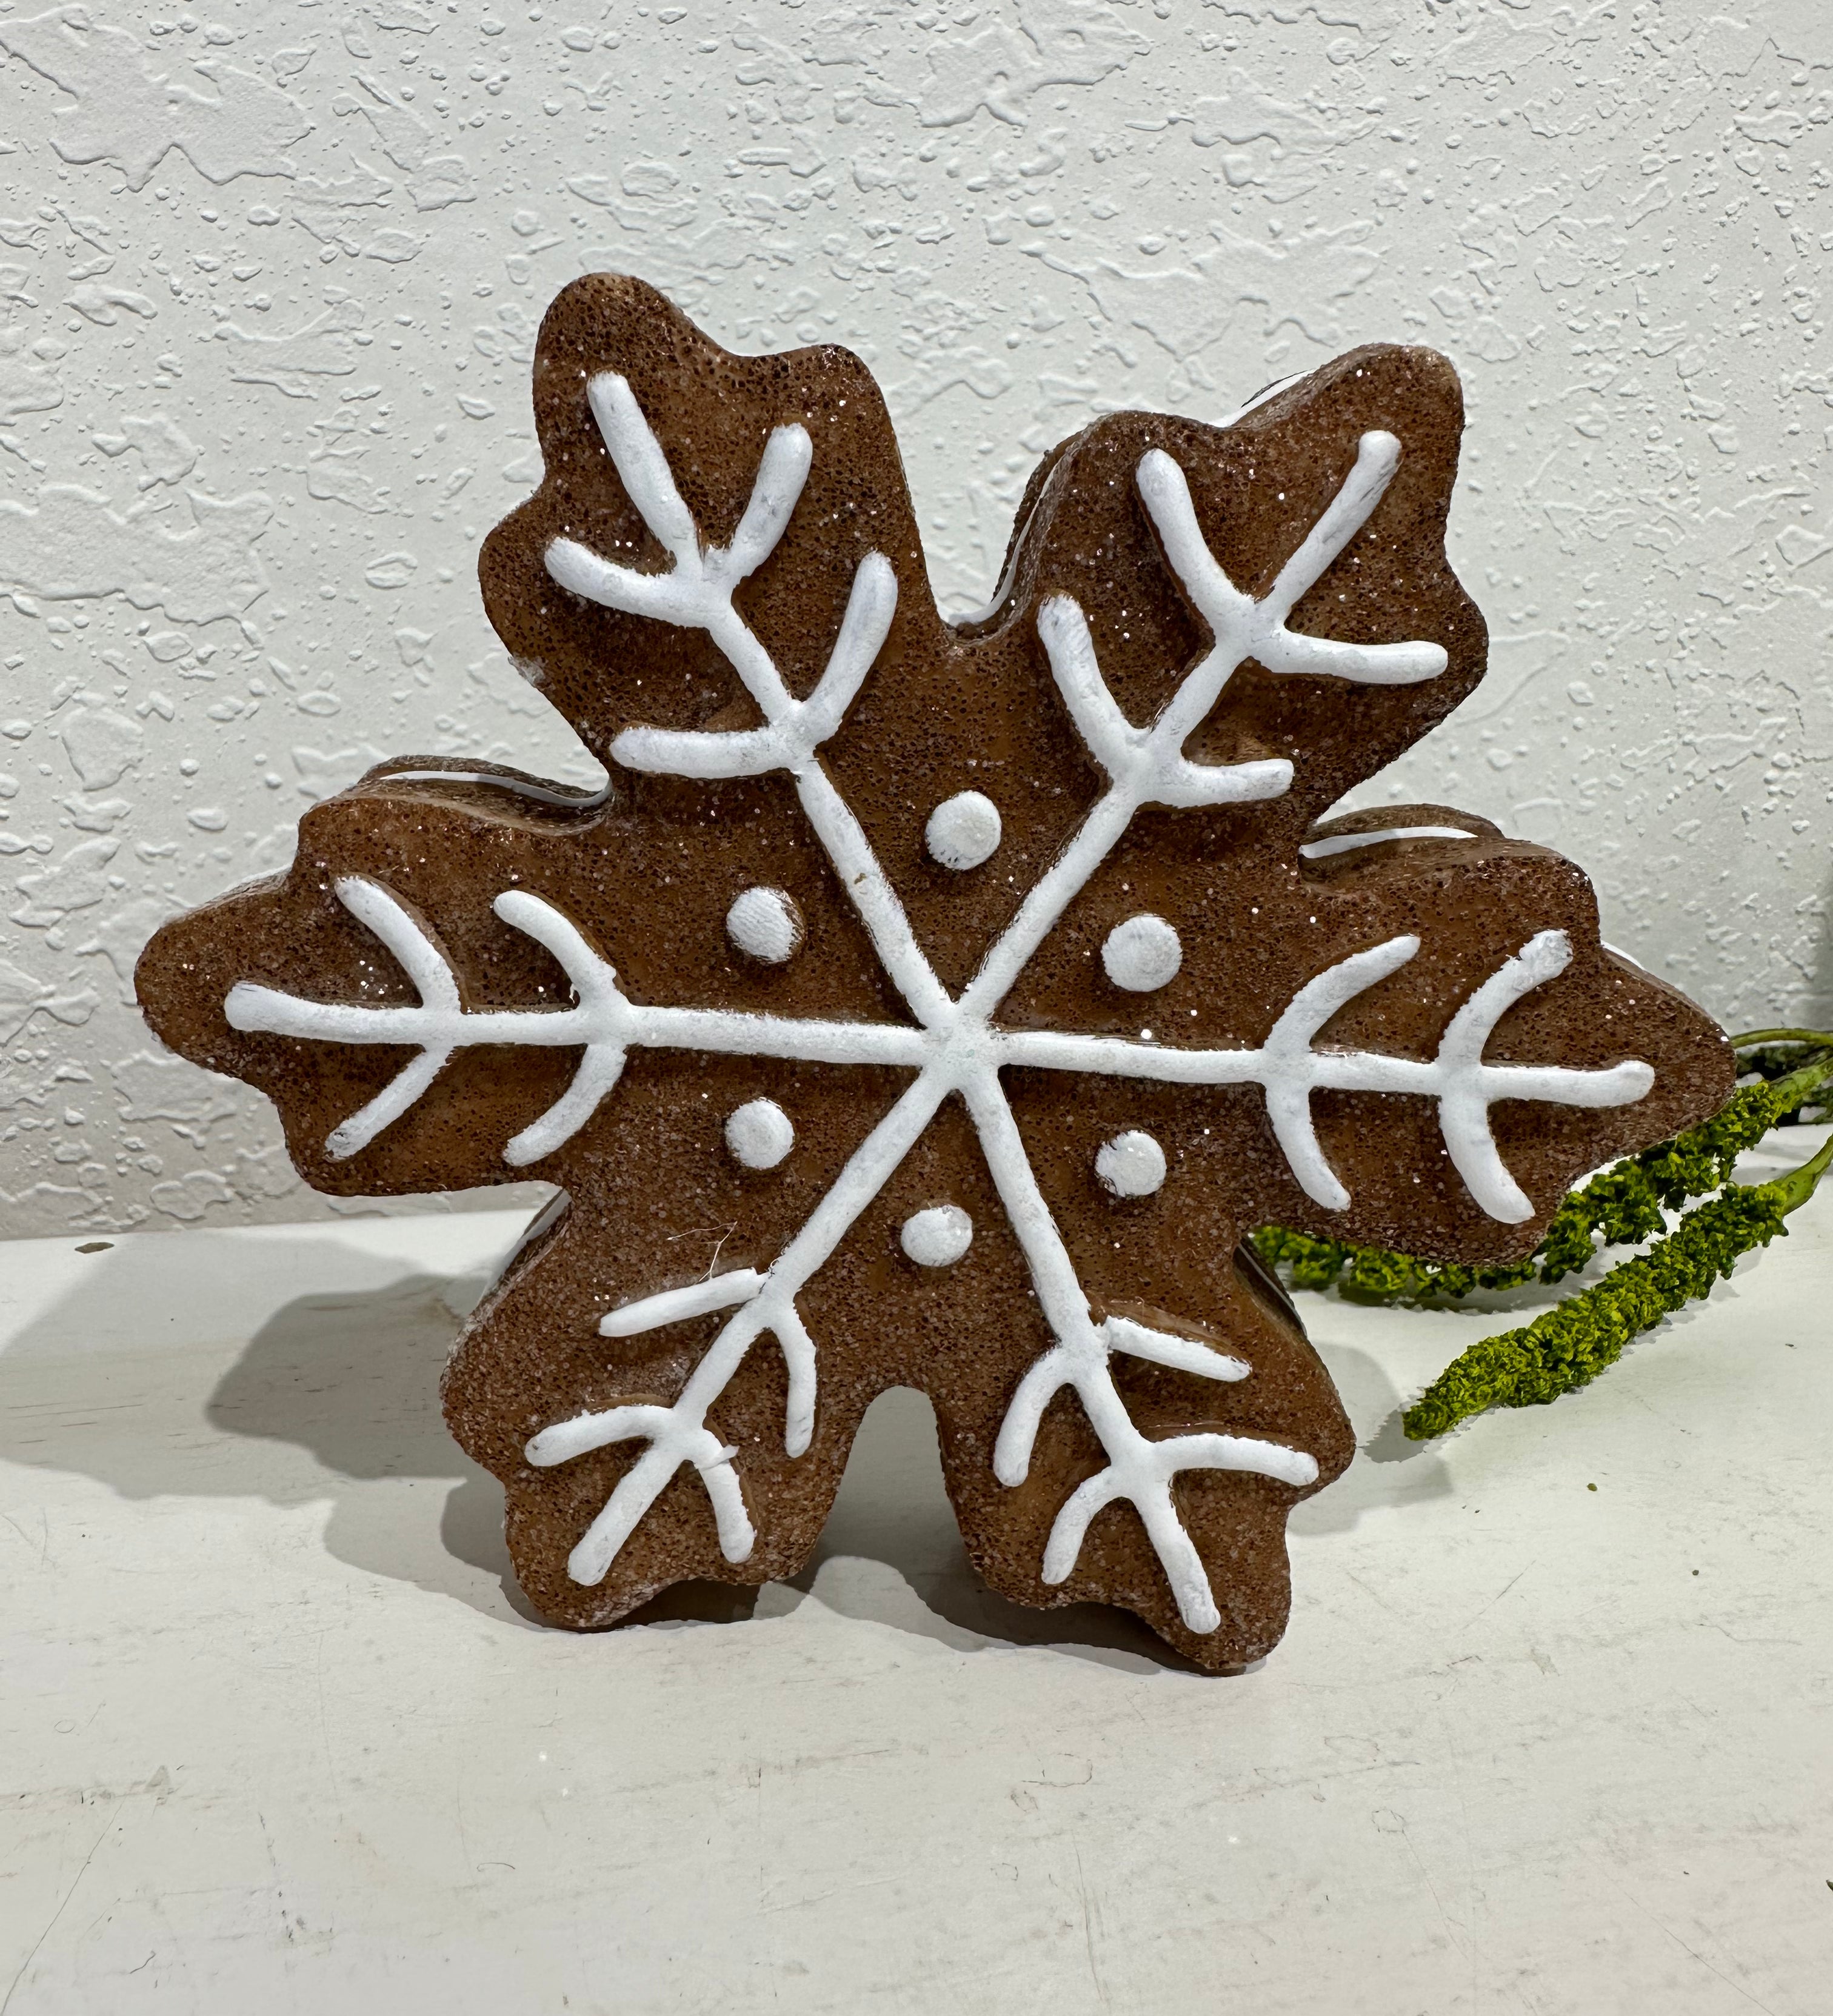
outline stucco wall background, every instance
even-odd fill
[[[331,1208],[297,1185],[264,1101],[157,1053],[130,1003],[133,957],[163,915],[286,862],[298,812],[386,753],[475,754],[585,782],[596,766],[510,667],[481,615],[472,570],[480,537],[537,479],[526,373],[539,314],[567,278],[600,267],[643,273],[736,349],[844,341],[887,387],[944,603],[966,608],[989,593],[1026,473],[1043,450],[1101,410],[1135,405],[1215,415],[1273,378],[1377,337],[1436,344],[1463,373],[1471,418],[1452,550],[1495,635],[1488,683],[1374,794],[1447,798],[1572,853],[1598,881],[1608,938],[1734,1023],[1833,1015],[1828,928],[1833,779],[1833,531],[1825,477],[1833,421],[1824,272],[1833,245],[1833,37],[1821,2],[1479,0],[994,0],[974,5],[700,0],[694,6],[370,0],[171,10],[118,4],[0,13],[0,1223],[9,1234],[307,1215]]]

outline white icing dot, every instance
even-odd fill
[[[785,1111],[772,1100],[759,1098],[740,1107],[728,1118],[724,1131],[726,1143],[734,1158],[747,1168],[762,1170],[776,1167],[789,1153],[794,1142],[794,1128]]]
[[[793,899],[781,889],[754,885],[741,892],[731,905],[726,917],[726,931],[734,945],[760,962],[772,964],[783,963],[799,949],[805,934],[802,917]]]
[[[1109,933],[1102,949],[1102,963],[1111,982],[1129,991],[1144,992],[1162,988],[1177,975],[1182,964],[1182,945],[1176,930],[1163,918],[1143,912],[1126,920]]]
[[[1139,1197],[1154,1193],[1164,1183],[1167,1172],[1166,1157],[1161,1146],[1149,1133],[1129,1129],[1103,1145],[1096,1157],[1096,1172],[1102,1184],[1113,1194],[1124,1197]]]
[[[942,1205],[916,1212],[902,1224],[900,1242],[906,1254],[920,1265],[938,1268],[953,1265],[967,1252],[973,1238],[973,1223],[969,1214],[956,1205]]]
[[[1003,831],[1000,815],[992,801],[980,792],[966,791],[946,800],[934,809],[926,826],[925,839],[928,853],[940,865],[956,871],[976,868],[990,858],[999,845]]]

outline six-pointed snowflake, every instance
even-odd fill
[[[1003,1219],[998,1239],[1022,1255],[1027,1320],[1042,1345],[1006,1358],[972,1427],[944,1420],[958,1506],[985,1495],[960,1479],[977,1463],[993,1491],[1019,1494],[1031,1476],[1042,1424],[1072,1418],[1094,1449],[1055,1485],[1029,1570],[1045,1589],[1091,1593],[1078,1579],[1093,1522],[1123,1503],[1136,1513],[1187,1646],[1215,1639],[1219,1663],[1252,1651],[1252,1633],[1225,1630],[1225,1590],[1192,1533],[1193,1481],[1206,1472],[1264,1481],[1283,1509],[1341,1467],[1335,1419],[1302,1411],[1276,1434],[1221,1417],[1224,1389],[1297,1377],[1212,1327],[1213,1311],[1117,1294],[1105,1265],[1097,1291],[1028,1139],[1012,1088],[1036,1105],[1142,1100],[1138,1124],[1107,1128],[1082,1173],[1122,1229],[1138,1204],[1186,1178],[1196,1150],[1154,1116],[1183,1111],[1237,1122],[1251,1099],[1283,1161],[1278,1181],[1315,1219],[1354,1218],[1340,1149],[1370,1113],[1429,1114],[1442,1146],[1434,1196],[1458,1190],[1447,1237],[1485,1221],[1507,1244],[1537,1207],[1499,1146],[1493,1114],[1527,1107],[1615,1112],[1645,1100],[1657,1078],[1630,1029],[1608,1062],[1489,1057],[1499,1024],[1576,958],[1571,922],[1511,921],[1518,908],[1497,884],[1503,937],[1471,985],[1416,1001],[1397,1041],[1377,1041],[1441,898],[1420,895],[1421,862],[1467,864],[1493,835],[1483,822],[1370,823],[1313,837],[1266,888],[1265,907],[1288,934],[1329,877],[1349,905],[1326,956],[1287,950],[1305,970],[1266,999],[1266,974],[1247,987],[1265,1021],[1253,1039],[1202,1028],[1215,1016],[1215,963],[1191,971],[1191,925],[1127,900],[1121,916],[1090,916],[1090,887],[1101,880],[1110,912],[1116,864],[1136,861],[1143,819],[1200,821],[1187,880],[1296,796],[1307,754],[1293,736],[1224,735],[1233,682],[1303,692],[1314,711],[1333,694],[1415,688],[1446,679],[1451,660],[1433,635],[1336,634],[1298,617],[1381,538],[1363,539],[1411,452],[1403,432],[1361,427],[1346,465],[1322,473],[1317,506],[1255,588],[1230,570],[1191,491],[1197,473],[1175,452],[1145,445],[1119,466],[1132,492],[1121,506],[1157,550],[1132,557],[1157,570],[1156,614],[1092,603],[1039,578],[1015,586],[1049,514],[1052,477],[1035,485],[1000,607],[1040,647],[1048,682],[1032,704],[1079,743],[1088,787],[1036,817],[1016,860],[996,738],[989,731],[971,787],[909,805],[931,920],[949,882],[999,891],[991,924],[967,934],[971,970],[947,974],[912,905],[916,869],[887,870],[885,808],[896,787],[872,785],[873,822],[835,749],[846,733],[885,736],[880,721],[897,668],[887,663],[901,599],[921,579],[890,540],[851,523],[837,621],[812,594],[801,638],[826,627],[824,662],[788,667],[767,642],[747,584],[780,577],[791,532],[834,572],[825,527],[839,516],[808,495],[826,443],[819,416],[777,417],[754,456],[754,474],[722,538],[683,495],[685,468],[726,466],[709,445],[646,407],[631,373],[614,367],[578,373],[627,513],[641,531],[622,539],[564,518],[545,528],[539,559],[571,611],[590,607],[652,626],[664,718],[685,708],[693,725],[625,721],[605,738],[614,777],[669,792],[682,830],[743,825],[751,801],[718,794],[774,787],[794,804],[877,963],[882,1008],[774,1012],[756,1001],[714,1005],[631,961],[560,891],[516,871],[486,890],[499,929],[533,944],[564,978],[546,1002],[474,999],[460,963],[427,913],[389,874],[333,867],[319,878],[350,919],[389,953],[406,985],[377,974],[369,1000],[239,977],[220,999],[230,1029],[291,1042],[289,1056],[353,1046],[353,1055],[393,1053],[387,1080],[323,1132],[324,1165],[351,1161],[397,1132],[435,1087],[449,1085],[463,1053],[519,1071],[531,1052],[554,1053],[549,1097],[500,1144],[505,1170],[555,1171],[577,1193],[605,1147],[581,1159],[635,1060],[660,1053],[762,1071],[764,1089],[715,1117],[739,1184],[756,1186],[794,1162],[801,1071],[870,1087],[855,1138],[770,1251],[722,1244],[699,1276],[625,1286],[596,1323],[608,1352],[663,1343],[653,1390],[613,1391],[557,1413],[537,1406],[517,1438],[520,1474],[581,1470],[610,1486],[574,1529],[565,1572],[582,1592],[617,1579],[615,1569],[666,1492],[674,1522],[656,1560],[626,1579],[609,1615],[695,1560],[682,1475],[698,1477],[724,1561],[741,1574],[758,1552],[765,1475],[785,1476],[812,1449],[825,1404],[830,1338],[808,1304],[811,1288],[896,1185],[909,1186],[944,1109],[966,1114]],[[905,1197],[896,1206],[899,1269],[888,1297],[960,1271],[996,1236],[964,1194]],[[808,957],[810,923],[789,889],[761,877],[716,893],[725,906],[725,958],[759,976]],[[1194,617],[1195,650],[1140,719],[1103,664]],[[449,767],[390,771],[370,785],[499,796],[507,776]],[[612,801],[591,803],[524,783],[516,821],[573,832]],[[1105,1004],[1102,1017],[1052,1015],[1047,985],[1015,999],[1026,977],[1081,963],[1071,983]],[[767,1340],[783,1366],[776,1391],[779,1458],[757,1428],[760,1352]],[[1230,910],[1223,929],[1250,942],[1262,908],[1237,880],[1205,913]],[[752,717],[733,718],[729,689],[695,693],[708,668],[729,668]],[[1123,1586],[1113,1592],[1152,1615],[1155,1599]],[[1421,1014],[1438,1019],[1437,1038],[1420,1053]]]

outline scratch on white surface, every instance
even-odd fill
[[[337,1805],[340,1822],[344,1815],[343,1790],[334,1759],[330,1715],[326,1697],[324,1666],[324,1647],[327,1631],[321,1629],[315,1636],[314,1656],[315,1688],[325,1772]]]
[[[37,1937],[9,1985],[5,1998],[0,2000],[0,2016],[5,2016],[14,1996],[49,1935],[60,1920],[101,1846],[121,1822],[125,1813],[119,1811],[110,1817],[91,1845],[77,1872],[64,1891],[50,1917]]]
[[[1430,1895],[1439,1922],[1450,1945],[1475,1966],[1475,1946],[1469,1925],[1453,1917],[1448,1910],[1425,1859],[1421,1856],[1403,1817],[1395,1814],[1397,1829]]]
[[[0,1513],[0,1517],[29,1550],[38,1553],[40,1568],[49,1567],[48,1514],[41,1509],[40,1514],[41,1537],[34,1541],[21,1525],[9,1514]]]
[[[1600,1857],[1594,1856],[1586,1858],[1590,1863],[1619,1895],[1699,1967],[1724,1984],[1765,2016],[1778,2016],[1773,2007],[1709,1959],[1642,1902]]]
[[[1090,1982],[1103,2009],[1111,2009],[1113,2003],[1096,1954],[1096,1930],[1098,1920],[1098,1907],[1091,1896],[1079,1842],[1072,1829],[1069,1837],[1075,1864],[1082,1942]]]
[[[1486,1614],[1502,1600],[1529,1571],[1525,1566],[1514,1575],[1467,1620],[1465,1629]]]

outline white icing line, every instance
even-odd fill
[[[404,1045],[442,1050],[480,1044],[553,1047],[677,1048],[841,1064],[923,1064],[931,1053],[924,1032],[904,1024],[824,1021],[632,1003],[616,988],[614,972],[560,913],[532,892],[511,890],[496,899],[498,914],[553,951],[582,999],[570,1009],[464,1010],[450,970],[429,939],[418,941],[439,961],[435,974],[449,992],[430,997],[424,985],[421,1004],[377,1006],[308,1000],[250,982],[237,983],[225,1000],[225,1017],[234,1028],[348,1044]],[[379,885],[355,877],[340,879],[337,892],[353,912],[366,895],[394,899]],[[388,945],[399,959],[405,943]]]
[[[707,1485],[726,1558],[747,1559],[755,1539],[731,1456],[704,1420],[758,1336],[773,1334],[789,1370],[785,1450],[802,1454],[813,1435],[816,1354],[794,1302],[953,1093],[963,1096],[1055,1341],[1020,1381],[996,1443],[994,1471],[1009,1486],[1023,1481],[1044,1407],[1069,1384],[1109,1460],[1060,1510],[1043,1557],[1046,1582],[1068,1577],[1095,1512],[1121,1497],[1137,1507],[1189,1629],[1211,1632],[1220,1619],[1205,1570],[1170,1496],[1173,1477],[1191,1468],[1249,1469],[1302,1489],[1318,1475],[1309,1454],[1254,1438],[1201,1434],[1148,1441],[1132,1423],[1108,1368],[1115,1349],[1218,1380],[1247,1376],[1243,1362],[1120,1318],[1096,1326],[998,1078],[1007,1063],[1200,1083],[1260,1082],[1287,1157],[1313,1196],[1349,1201],[1319,1151],[1309,1107],[1316,1085],[1432,1093],[1465,1179],[1511,1207],[1517,1197],[1487,1131],[1487,1103],[1500,1096],[1603,1105],[1640,1096],[1652,1075],[1640,1064],[1591,1072],[1482,1065],[1482,1043],[1508,1004],[1558,970],[1540,937],[1464,1005],[1431,1065],[1374,1053],[1314,1052],[1312,1040],[1339,1006],[1413,956],[1417,941],[1400,938],[1340,962],[1300,989],[1260,1050],[1184,1052],[1051,1031],[998,1031],[989,1018],[1036,949],[1144,805],[1245,803],[1283,794],[1293,776],[1287,761],[1197,765],[1180,752],[1241,661],[1381,684],[1434,677],[1446,661],[1436,644],[1351,645],[1288,632],[1285,619],[1379,503],[1400,452],[1390,435],[1365,434],[1350,477],[1260,602],[1235,590],[1202,538],[1182,470],[1158,450],[1142,458],[1137,481],[1176,574],[1212,632],[1213,643],[1149,727],[1135,728],[1111,700],[1080,607],[1059,596],[1040,610],[1038,625],[1060,692],[1111,785],[956,1002],[942,988],[870,843],[818,759],[889,632],[897,580],[882,555],[861,560],[830,663],[808,702],[794,701],[765,648],[733,606],[732,589],[772,552],[796,506],[812,456],[805,429],[773,432],[730,547],[703,549],[661,447],[624,379],[606,373],[588,387],[594,412],[627,491],[674,561],[661,575],[616,566],[570,540],[553,542],[546,560],[556,581],[610,606],[708,632],[764,715],[764,727],[727,735],[632,729],[613,748],[681,774],[711,778],[788,769],[808,818],[919,1028],[834,1023],[632,1004],[571,922],[531,891],[506,891],[498,914],[549,948],[574,984],[576,1008],[466,1013],[444,953],[386,891],[351,877],[338,892],[392,949],[421,992],[419,1006],[376,1008],[306,1002],[245,984],[225,1004],[234,1026],[345,1042],[412,1043],[422,1055],[340,1132],[358,1147],[410,1106],[461,1042],[582,1045],[585,1053],[569,1093],[510,1146],[533,1158],[571,1136],[614,1081],[631,1044],[671,1045],[733,1053],[914,1066],[918,1071],[771,1267],[646,1298],[603,1319],[607,1328],[729,1306],[741,1281],[744,1296],[670,1406],[632,1403],[553,1425],[526,1445],[529,1462],[549,1465],[625,1438],[649,1442],[569,1557],[574,1580],[596,1583],[679,1465],[692,1463]]]
[[[1262,1048],[1198,1051],[1043,1031],[1007,1032],[997,1053],[1002,1063],[1187,1084],[1259,1083],[1265,1089],[1269,1116],[1294,1174],[1309,1196],[1330,1209],[1346,1209],[1351,1199],[1321,1154],[1310,1114],[1310,1094],[1317,1089],[1414,1094],[1438,1100],[1442,1136],[1462,1179],[1485,1213],[1503,1222],[1525,1222],[1534,1208],[1501,1162],[1488,1121],[1489,1106],[1509,1098],[1597,1109],[1635,1103],[1648,1093],[1655,1075],[1646,1062],[1630,1060],[1603,1068],[1484,1064],[1481,1055],[1498,1021],[1518,999],[1565,970],[1572,949],[1564,931],[1540,933],[1465,1001],[1449,1025],[1431,1062],[1373,1052],[1313,1049],[1316,1035],[1349,1001],[1396,971],[1417,954],[1420,941],[1408,934],[1347,958],[1313,978],[1292,999]]]
[[[496,899],[498,914],[542,943],[560,961],[581,999],[571,1010],[464,1011],[445,958],[403,907],[380,885],[348,877],[337,884],[339,898],[388,945],[422,992],[421,1005],[384,1007],[312,1002],[240,982],[225,1000],[225,1017],[236,1028],[345,1043],[415,1046],[422,1054],[330,1139],[334,1156],[353,1154],[411,1107],[459,1047],[478,1044],[583,1048],[585,1054],[567,1094],[507,1146],[505,1159],[520,1167],[553,1152],[584,1125],[621,1074],[628,1047],[673,1048],[812,1062],[901,1064],[959,1079],[970,1070],[1011,1064],[1189,1084],[1260,1083],[1280,1147],[1305,1193],[1332,1210],[1347,1208],[1350,1197],[1323,1158],[1311,1121],[1309,1096],[1316,1089],[1416,1093],[1438,1098],[1446,1143],[1472,1195],[1489,1215],[1511,1223],[1532,1216],[1532,1207],[1502,1165],[1488,1126],[1487,1107],[1504,1097],[1594,1107],[1635,1102],[1654,1082],[1650,1066],[1633,1060],[1603,1069],[1483,1064],[1481,1053],[1496,1024],[1517,999],[1565,970],[1572,952],[1565,933],[1540,933],[1457,1010],[1431,1063],[1372,1052],[1313,1050],[1315,1036],[1343,1006],[1408,962],[1418,951],[1418,939],[1406,935],[1338,962],[1299,989],[1261,1047],[1201,1051],[1050,1031],[937,1030],[630,1004],[616,988],[614,972],[558,910],[531,891],[509,891]]]
[[[602,1317],[598,1327],[602,1335],[619,1337],[635,1336],[655,1328],[751,1301],[764,1288],[765,1276],[751,1269],[739,1269],[627,1304]]]
[[[1349,1208],[1350,1195],[1327,1165],[1316,1136],[1309,1105],[1316,1064],[1311,1046],[1317,1033],[1343,1006],[1369,987],[1387,977],[1417,954],[1420,940],[1409,934],[1342,961],[1305,985],[1282,1012],[1262,1047],[1266,1110],[1277,1138],[1295,1176],[1308,1195],[1334,1211]]]
[[[419,1100],[450,1059],[462,1011],[456,977],[448,963],[423,927],[392,895],[379,885],[355,878],[344,878],[336,885],[338,898],[383,943],[398,961],[421,996],[427,1033],[405,1039],[422,1042],[421,1053],[372,1101],[335,1129],[327,1139],[327,1152],[337,1160],[356,1154]],[[249,1031],[274,1026],[259,1017],[268,1000],[302,1006],[267,989],[242,983],[232,988],[225,1001],[225,1017],[232,1027]],[[281,1033],[315,1036],[319,1030],[308,1026],[282,1029]],[[364,1017],[369,1010],[345,1010]]]
[[[1061,1583],[1073,1571],[1087,1525],[1100,1507],[1122,1497],[1134,1504],[1155,1547],[1186,1627],[1205,1634],[1218,1628],[1221,1617],[1201,1559],[1176,1514],[1170,1485],[1179,1471],[1195,1467],[1251,1470],[1302,1488],[1316,1481],[1319,1467],[1312,1456],[1270,1442],[1208,1435],[1148,1439],[1136,1427],[1113,1381],[1108,1359],[1118,1342],[1109,1323],[1098,1329],[1037,1183],[1004,1093],[990,1070],[964,1087],[989,1168],[1029,1262],[1041,1305],[1058,1341],[1020,1381],[996,1442],[993,1467],[998,1481],[1014,1489],[1025,1481],[1042,1413],[1062,1385],[1071,1385],[1110,1460],[1060,1510],[1046,1545],[1040,1574],[1047,1584]],[[1123,1347],[1136,1355],[1139,1343],[1158,1335],[1129,1324]],[[1231,1377],[1233,1363],[1217,1355],[1215,1377]]]
[[[1215,647],[1172,704],[1187,715],[1186,734],[1207,714],[1215,694],[1197,710],[1185,705],[1185,697],[1224,649],[1223,639],[1236,648],[1233,661],[1215,681],[1216,692],[1242,658],[1251,657],[1274,674],[1325,673],[1361,683],[1411,683],[1438,676],[1449,663],[1442,646],[1424,641],[1361,646],[1290,632],[1285,624],[1292,610],[1361,529],[1383,496],[1399,462],[1400,445],[1392,434],[1373,430],[1363,435],[1352,473],[1281,571],[1266,596],[1257,603],[1237,589],[1215,559],[1201,532],[1183,471],[1163,450],[1150,450],[1141,460],[1136,482],[1173,568],[1217,640]]]
[[[812,463],[812,445],[805,427],[795,424],[775,429],[768,439],[750,500],[724,558],[709,556],[717,579],[728,589],[748,576],[772,554],[787,528]],[[625,403],[618,425],[635,427],[648,442],[656,443],[656,452],[671,493],[674,491],[672,474],[654,436],[623,379],[597,380],[600,385],[621,387]],[[690,540],[697,539],[697,527],[690,530]]]
[[[1572,957],[1570,940],[1564,931],[1552,930],[1540,932],[1462,1005],[1446,1030],[1435,1064],[1446,1080],[1440,1100],[1440,1125],[1450,1157],[1471,1193],[1487,1214],[1505,1222],[1521,1222],[1534,1216],[1534,1206],[1501,1162],[1489,1125],[1487,1107],[1496,1097],[1528,1097],[1583,1106],[1633,1103],[1654,1084],[1654,1071],[1644,1063],[1620,1064],[1612,1073],[1550,1071],[1524,1067],[1484,1067],[1480,1062],[1483,1049],[1501,1016],[1528,992],[1564,971]],[[1600,1096],[1608,1078],[1632,1090],[1628,1099]]]
[[[1208,1433],[1137,1442],[1079,1487],[1061,1509],[1046,1543],[1040,1577],[1047,1584],[1061,1583],[1073,1571],[1088,1528],[1097,1512],[1119,1499],[1134,1504],[1166,1570],[1184,1623],[1194,1632],[1206,1634],[1217,1629],[1221,1619],[1201,1558],[1178,1516],[1169,1487],[1177,1472],[1194,1468],[1255,1472],[1299,1489],[1315,1482],[1319,1468],[1312,1456],[1258,1439]],[[1086,1408],[1089,1395],[1078,1384]]]
[[[835,732],[888,635],[898,598],[895,577],[885,556],[873,552],[859,563],[842,625],[824,672],[807,701],[789,701],[778,718],[759,729],[722,733],[637,728],[625,730],[612,743],[612,754],[628,767],[650,772],[711,779],[755,776],[780,769],[798,773],[811,761],[816,749]],[[628,607],[614,598],[623,585],[614,578],[596,580],[596,593],[580,584],[588,577],[569,556],[585,553],[569,542],[557,542],[549,549],[549,568],[562,583],[611,607]],[[651,579],[597,562],[608,576],[639,581]]]
[[[1478,837],[1466,830],[1433,826],[1418,826],[1388,828],[1339,834],[1301,844],[1298,851],[1302,859],[1321,859],[1375,844],[1411,839],[1471,840]]]
[[[1244,1360],[1180,1335],[1155,1330],[1126,1318],[1110,1315],[1103,1327],[1110,1348],[1129,1355],[1220,1381],[1239,1381],[1250,1376],[1251,1366]]]
[[[622,1407],[558,1424],[532,1438],[525,1453],[531,1464],[548,1467],[620,1441],[643,1438],[651,1444],[568,1557],[569,1575],[586,1586],[601,1581],[613,1560],[660,1491],[683,1462],[692,1463],[699,1472],[713,1506],[722,1552],[729,1561],[747,1559],[755,1538],[730,1460],[736,1452],[703,1427],[688,1426],[675,1408],[646,1405]]]
[[[589,1045],[567,1092],[546,1113],[512,1138],[504,1147],[504,1160],[513,1167],[525,1167],[553,1154],[587,1122],[621,1078],[627,1052],[619,1045],[604,1043]]]
[[[1191,718],[1188,709],[1167,710],[1149,728],[1134,727],[1119,709],[1100,675],[1086,615],[1074,599],[1061,596],[1050,598],[1040,608],[1037,625],[1059,689],[1080,733],[1114,783],[1110,797],[1130,813],[1141,805],[1154,802],[1179,808],[1254,801],[1282,795],[1292,780],[1291,762],[1277,758],[1225,766],[1197,765],[1182,757],[1182,744],[1208,706]],[[1212,706],[1235,665],[1216,675],[1219,645],[1194,671],[1179,695],[1201,677]]]

